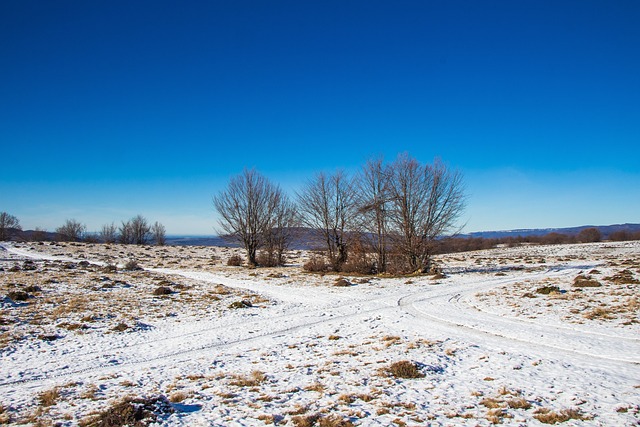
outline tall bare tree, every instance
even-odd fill
[[[56,229],[56,233],[60,236],[62,240],[69,241],[77,241],[81,240],[86,230],[86,226],[78,221],[74,219],[67,219],[64,224]]]
[[[307,182],[298,196],[298,206],[300,211],[302,223],[316,231],[321,235],[326,244],[327,253],[332,266],[336,271],[340,271],[347,259],[351,233],[355,230],[357,210],[355,199],[355,193],[353,181],[340,170],[330,176],[323,173],[317,174],[314,179]]]
[[[294,228],[297,224],[297,216],[295,206],[284,193],[280,191],[274,204],[274,208],[271,214],[271,220],[269,224],[262,233],[261,239],[265,257],[266,258],[264,263],[270,266],[283,265],[285,261],[284,254],[288,250],[293,238]]]
[[[123,244],[130,244],[134,243],[133,236],[133,232],[132,228],[131,221],[122,221],[118,229],[118,241]]]
[[[132,239],[133,243],[139,245],[143,245],[147,243],[149,238],[151,227],[148,223],[147,219],[141,215],[137,215],[129,221],[131,228],[132,235]]]
[[[156,221],[152,226],[151,228],[151,232],[156,245],[161,246],[165,245],[166,241],[166,230],[164,225]]]
[[[407,267],[412,271],[429,272],[433,245],[436,238],[452,231],[456,222],[463,210],[465,204],[461,174],[457,171],[448,169],[441,161],[436,159],[432,165],[423,165],[406,154],[401,154],[391,166],[392,173],[389,188],[392,211],[391,218],[392,231],[389,236],[394,240],[394,246],[404,257]]]
[[[381,158],[369,160],[363,167],[356,180],[358,211],[362,233],[362,238],[366,241],[376,254],[376,268],[378,272],[386,272],[388,244],[387,240],[389,216],[389,191],[390,169]]]
[[[242,174],[231,178],[226,189],[219,192],[213,199],[214,206],[220,216],[219,223],[222,232],[231,238],[241,243],[246,251],[249,265],[257,266],[257,251],[263,243],[263,238],[266,230],[272,229],[273,219],[273,213],[284,196],[279,187],[273,184],[255,170],[245,169]]]
[[[0,212],[0,241],[8,240],[11,236],[11,229],[17,230],[21,230],[21,225],[20,227],[19,221],[16,217],[6,212]]]
[[[111,224],[106,224],[102,226],[100,233],[100,239],[105,243],[115,243],[117,238],[117,226],[113,223],[109,223]]]

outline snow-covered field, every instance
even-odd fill
[[[518,247],[441,256],[446,277],[374,278],[346,276],[352,286],[335,286],[338,275],[309,275],[300,269],[307,253],[292,253],[290,268],[252,269],[225,266],[227,258],[237,250],[199,247],[144,247],[82,244],[2,243],[0,254],[0,424],[62,425],[116,425],[119,415],[146,415],[159,426],[257,426],[261,425],[318,426],[516,425],[542,425],[556,421],[563,425],[628,426],[640,424],[640,242]],[[124,264],[134,259],[144,270],[124,270]]]

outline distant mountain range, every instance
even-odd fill
[[[630,233],[640,232],[640,224],[631,224],[627,223],[603,226],[584,225],[584,226],[560,228],[530,229],[522,229],[498,231],[488,231],[465,233],[456,236],[463,238],[477,238],[496,239],[512,237],[542,236],[551,233],[556,233],[568,235],[576,235],[586,228],[595,228],[599,230],[605,240],[613,233],[623,231]],[[219,236],[195,235],[170,235],[165,238],[168,245],[187,246],[210,246],[233,247],[238,245]],[[320,242],[315,234],[311,229],[303,228],[295,228],[292,249],[309,249],[319,247]],[[31,230],[19,230],[11,229],[12,240],[55,240],[60,237],[57,233]]]
[[[533,229],[522,229],[498,231],[487,231],[462,234],[458,237],[487,238],[496,238],[536,236],[542,236],[551,233],[556,233],[570,235],[577,235],[583,230],[589,228],[595,228],[599,230],[603,237],[603,239],[607,239],[609,235],[616,232],[623,231],[631,233],[640,232],[640,224],[628,224],[619,224],[603,226],[598,226],[588,225],[575,227],[559,228]]]

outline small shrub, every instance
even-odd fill
[[[241,256],[239,255],[233,255],[229,257],[227,261],[227,266],[240,266],[243,264],[243,260]]]
[[[51,342],[57,340],[61,338],[59,335],[55,334],[40,334],[39,336],[38,334],[38,339],[43,340],[41,341]]]
[[[340,277],[334,282],[334,286],[339,287],[349,287],[354,285],[346,279],[341,277]]]
[[[32,293],[41,292],[42,290],[39,286],[35,285],[31,285],[26,287],[25,288],[25,292],[30,293]]]
[[[516,398],[507,401],[509,408],[516,409],[522,409],[527,410],[531,408],[532,406],[530,402],[523,398]]]
[[[247,300],[243,300],[241,301],[235,301],[231,303],[228,307],[228,308],[233,309],[238,309],[249,308],[253,306],[251,302]]]
[[[547,408],[541,408],[537,410],[536,409],[534,417],[539,421],[546,424],[553,424],[565,422],[572,419],[579,420],[588,420],[592,418],[585,415],[578,409],[564,409],[559,412],[552,411]]]
[[[325,262],[323,258],[316,256],[314,256],[306,262],[303,266],[304,271],[315,273],[326,273],[329,269],[329,265]]]
[[[353,427],[354,425],[350,420],[346,419],[341,416],[336,414],[332,414],[325,417],[320,418],[317,422],[319,427]]]
[[[125,270],[128,271],[133,271],[142,270],[142,266],[141,268],[138,263],[135,259],[131,259],[127,261],[124,267]]]
[[[606,320],[610,320],[614,318],[612,311],[610,309],[599,307],[598,307],[582,315],[586,318],[590,320],[599,319]]]
[[[122,323],[118,323],[112,330],[116,332],[123,332],[129,329],[130,328],[126,323],[120,322]]]
[[[173,292],[171,288],[166,286],[159,286],[154,290],[153,294],[157,296],[161,296],[173,294]]]
[[[49,407],[55,405],[60,397],[59,389],[57,387],[50,390],[45,391],[39,394],[38,399],[41,406],[45,407]]]
[[[108,262],[102,269],[102,271],[106,273],[114,273],[118,271],[117,265],[111,262]]]
[[[313,427],[316,423],[320,417],[318,414],[312,414],[310,415],[300,415],[292,417],[291,421],[295,427]]]
[[[591,277],[592,276],[579,275],[574,279],[573,287],[598,287],[602,286],[601,283]]]
[[[120,402],[116,403],[106,410],[100,413],[94,418],[84,424],[87,427],[122,427],[126,426],[133,427],[143,427],[158,421],[158,416],[168,415],[174,412],[172,406],[164,396],[160,396],[153,398],[127,398]]]
[[[17,290],[19,291],[11,291],[7,293],[7,297],[16,302],[19,301],[24,301],[28,300],[31,296],[27,292],[21,291]]]
[[[558,286],[545,286],[538,288],[536,291],[536,293],[547,295],[552,293],[552,292],[556,293],[560,293],[560,290]]]
[[[233,386],[244,387],[254,387],[262,383],[268,379],[265,373],[261,371],[256,370],[251,372],[250,376],[235,376],[229,384]]]
[[[614,283],[615,284],[619,285],[636,284],[640,284],[640,281],[634,278],[632,271],[625,269],[614,275],[610,277],[605,278],[605,279]]]
[[[402,361],[396,362],[390,365],[386,370],[389,375],[397,378],[410,379],[421,378],[425,377],[425,374],[421,372],[417,364],[413,362],[405,360],[406,361]]]

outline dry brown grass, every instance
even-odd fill
[[[522,409],[527,410],[531,408],[532,406],[530,402],[525,399],[521,397],[519,398],[518,398],[507,400],[507,404],[509,408],[516,409]]]
[[[610,320],[615,318],[613,311],[609,308],[598,307],[583,314],[584,317],[590,320],[598,319],[603,320]]]
[[[534,418],[543,423],[548,424],[553,424],[565,422],[572,419],[579,420],[588,420],[592,417],[583,414],[579,409],[575,409],[571,408],[562,410],[558,412],[553,411],[547,408],[540,408],[534,411]]]
[[[600,282],[592,278],[591,276],[587,275],[578,275],[574,280],[573,286],[576,287],[582,288],[589,287],[601,287],[602,285]]]
[[[60,391],[58,387],[54,387],[54,388],[43,392],[38,395],[38,400],[41,406],[45,407],[49,407],[55,405],[60,397]]]
[[[257,370],[253,370],[249,375],[243,376],[239,375],[234,377],[229,383],[229,385],[240,387],[254,387],[259,385],[267,380],[267,376],[264,372]]]
[[[411,379],[421,378],[425,377],[425,374],[421,372],[417,364],[411,361],[403,360],[394,363],[388,366],[385,371],[388,376],[392,376],[396,378]]]

